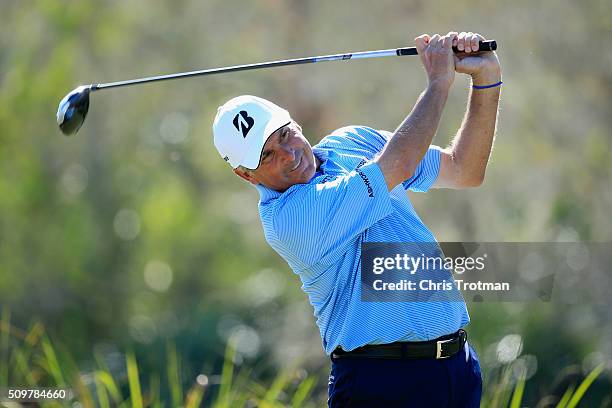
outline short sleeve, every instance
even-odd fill
[[[273,228],[278,241],[284,251],[288,251],[306,265],[312,265],[316,263],[330,264],[337,261],[337,257],[344,253],[349,245],[368,228],[394,211],[384,177],[377,163],[370,162],[346,175],[328,180],[322,178],[321,182],[315,182],[299,186],[280,202],[274,212]]]
[[[431,145],[415,170],[414,175],[402,183],[404,189],[416,192],[427,192],[437,179],[440,167],[440,147],[433,145]]]

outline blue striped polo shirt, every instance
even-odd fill
[[[377,163],[372,161],[391,137],[391,133],[362,126],[352,126],[339,129],[324,138],[313,148],[313,152],[321,161],[321,165],[309,183],[294,185],[282,193],[257,185],[260,194],[259,211],[266,240],[300,278],[303,290],[308,296],[314,311],[325,351],[328,355],[338,346],[349,351],[366,344],[382,344],[397,341],[418,341],[429,340],[454,332],[469,323],[469,317],[465,303],[461,301],[437,302],[366,302],[361,300],[361,243],[366,242],[436,242],[435,238],[416,213],[404,189],[425,193],[437,178],[440,164],[440,148],[432,145],[416,169],[413,176],[389,192],[383,175]]]

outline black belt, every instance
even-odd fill
[[[332,352],[332,359],[349,358],[367,358],[390,359],[442,359],[450,357],[462,350],[467,340],[467,333],[461,329],[455,333],[432,340],[419,342],[398,342],[376,345],[367,345],[360,347],[348,352],[343,350],[339,347]]]

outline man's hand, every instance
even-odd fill
[[[495,52],[479,52],[479,41],[485,41],[485,38],[480,34],[469,32],[461,32],[460,34],[452,33],[452,45],[458,49],[461,53],[454,55],[455,68],[456,72],[471,75],[474,85],[489,85],[501,81],[501,69],[499,61]]]
[[[452,32],[442,37],[437,34],[430,36],[425,34],[415,38],[416,47],[422,63],[427,73],[430,86],[436,86],[440,85],[446,88],[450,88],[454,80],[455,72],[455,63],[452,48],[453,39],[459,35],[455,32]]]

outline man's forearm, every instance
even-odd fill
[[[389,190],[411,176],[429,147],[438,127],[440,120],[448,95],[449,89],[447,85],[433,83],[421,94],[411,112],[396,130],[378,159],[378,163],[385,177]]]
[[[467,109],[461,127],[452,142],[452,155],[456,165],[460,172],[462,181],[467,185],[480,185],[484,178],[486,168],[492,148],[496,127],[500,94],[500,86],[492,88],[482,89],[471,89]],[[485,85],[497,83],[501,80],[501,73],[492,73],[485,76],[473,79],[474,85]]]

